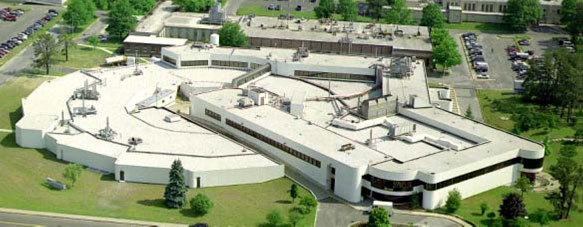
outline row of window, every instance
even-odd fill
[[[367,75],[357,74],[342,73],[322,72],[308,71],[296,70],[294,73],[295,76],[305,77],[309,77],[327,79],[335,79],[346,80],[367,81],[374,81],[375,77]]]
[[[248,67],[248,63],[247,62],[233,61],[226,61],[216,60],[212,60],[211,63],[214,66],[232,67],[242,68],[246,68]]]
[[[230,120],[231,119],[226,119],[226,124],[257,139],[262,141],[287,153],[310,164],[320,168],[321,162],[315,159],[296,150],[285,145],[270,138],[265,136],[237,123]]]
[[[361,178],[370,182],[371,182],[371,186],[379,189],[398,192],[399,191],[412,191],[414,186],[424,185],[424,190],[436,190],[473,178],[516,164],[523,164],[524,169],[537,169],[543,166],[544,159],[529,159],[517,157],[488,167],[487,167],[453,178],[434,184],[425,183],[419,180],[409,181],[393,181],[375,177],[368,174],[365,175]]]
[[[167,56],[163,56],[163,60],[171,64],[176,65],[176,60]]]
[[[192,60],[190,61],[181,61],[181,66],[208,66],[208,60]]]
[[[221,115],[205,108],[205,115],[206,115],[218,121],[221,121]]]
[[[484,12],[495,12],[493,11],[494,7],[494,4],[481,4],[481,11]],[[463,8],[464,11],[476,11],[476,4],[474,3],[464,3]],[[499,11],[497,12],[504,12],[505,8],[506,10],[506,5],[499,5]]]

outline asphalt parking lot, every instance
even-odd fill
[[[290,11],[295,11],[297,6],[299,5],[303,6],[301,11],[310,11],[314,8],[318,6],[318,0],[313,1],[309,0],[269,0],[260,1],[254,0],[243,0],[246,1],[241,4],[242,5],[261,5],[263,9],[268,9],[268,6],[271,5],[275,6],[280,5],[282,13],[288,10],[288,6],[289,4]]]
[[[0,43],[12,38],[13,37],[22,32],[29,26],[44,17],[49,9],[53,8],[61,11],[61,8],[54,6],[35,5],[29,4],[14,6],[1,2],[0,3],[0,8],[4,8],[8,7],[15,8],[26,8],[31,10],[25,12],[23,15],[19,16],[15,22],[5,21],[0,21],[0,39]]]

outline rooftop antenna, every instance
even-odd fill
[[[82,116],[85,117],[86,117],[87,113],[86,115],[85,100],[83,97],[82,102],[82,110],[81,108]]]
[[[64,111],[62,111],[61,114],[61,126],[64,126],[65,122],[64,115]]]

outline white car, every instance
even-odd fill
[[[478,74],[477,77],[479,79],[488,79],[491,77],[489,75],[485,74]]]

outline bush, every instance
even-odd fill
[[[387,210],[383,208],[379,207],[375,207],[369,216],[367,227],[388,227],[390,226],[390,222]]]
[[[483,202],[480,204],[481,215],[483,216],[485,214],[489,207],[487,203]]]
[[[460,208],[461,204],[461,195],[457,189],[451,190],[448,194],[447,200],[445,206],[446,210],[450,213],[454,213]]]
[[[201,193],[200,193],[190,200],[190,204],[192,209],[196,214],[203,215],[209,212],[209,211],[213,206],[214,205],[212,201],[211,201],[209,197]]]
[[[284,221],[284,219],[280,211],[276,210],[272,210],[267,214],[266,218],[270,226],[277,226],[281,225]]]
[[[312,208],[316,207],[317,205],[317,201],[311,196],[305,196],[300,200],[299,205],[302,206],[298,209],[300,209],[300,213],[305,214],[307,214],[311,212]]]

